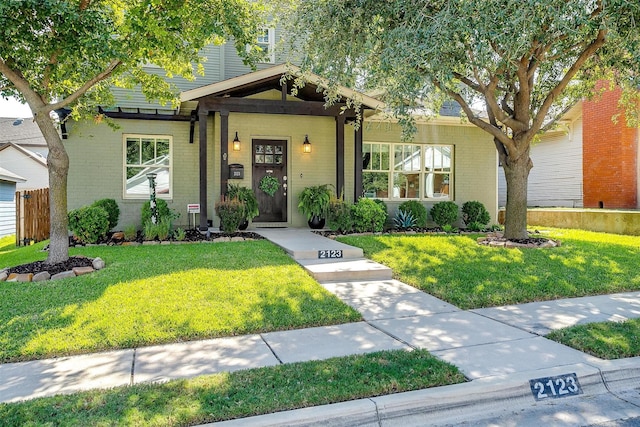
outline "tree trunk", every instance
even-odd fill
[[[47,158],[48,165],[49,185],[50,217],[50,244],[46,264],[53,264],[66,261],[70,257],[68,252],[69,246],[67,208],[67,179],[69,167],[69,159],[63,144],[54,124],[50,117],[37,115],[35,119],[47,143],[49,151]]]
[[[528,237],[527,230],[527,199],[528,177],[532,164],[528,151],[516,159],[509,157],[507,162],[503,161],[503,167],[505,175],[507,187],[507,197],[505,217],[505,230],[504,237],[508,239],[523,239]]]

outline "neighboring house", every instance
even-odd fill
[[[0,146],[10,142],[20,146],[32,152],[39,154],[46,159],[48,152],[48,147],[44,138],[39,128],[32,118],[0,118]]]
[[[475,126],[461,123],[459,117],[445,117],[418,123],[418,131],[409,142],[402,142],[400,126],[379,112],[385,107],[380,101],[345,88],[339,88],[337,104],[326,109],[319,76],[305,75],[309,82],[302,88],[292,91],[292,81],[282,77],[289,73],[299,76],[299,70],[294,66],[260,64],[257,72],[248,72],[230,44],[207,48],[206,76],[191,83],[180,79],[181,103],[177,109],[147,103],[139,92],[116,91],[118,106],[102,111],[118,124],[118,131],[89,121],[68,124],[69,137],[63,141],[70,157],[68,189],[68,209],[74,209],[102,198],[114,198],[121,208],[120,229],[132,224],[140,226],[140,208],[149,197],[148,172],[156,174],[156,192],[181,216],[175,223],[184,227],[188,223],[187,204],[200,204],[200,213],[196,223],[201,227],[220,224],[214,209],[230,182],[253,188],[259,200],[260,215],[253,220],[254,226],[275,227],[306,227],[306,218],[297,211],[298,195],[308,185],[331,184],[351,202],[362,195],[384,199],[392,213],[403,200],[420,200],[428,208],[438,201],[452,200],[460,206],[467,200],[478,200],[485,204],[495,222],[497,218],[497,154],[490,137]],[[260,181],[266,174],[276,177],[282,185],[273,198],[259,190]],[[346,106],[346,98],[355,98],[362,106],[362,117]],[[359,127],[352,126],[362,119]]]
[[[16,218],[16,203],[15,198],[16,188],[16,184],[25,182],[26,179],[7,170],[0,167],[0,237],[15,234]]]
[[[639,208],[639,191],[638,178],[639,174],[638,129],[627,127],[624,114],[618,107],[620,96],[620,89],[604,93],[598,100],[580,102],[563,117],[557,129],[542,136],[540,141],[531,147],[531,156],[534,166],[529,175],[528,200],[529,207],[542,206],[629,209]],[[506,202],[506,183],[501,169],[499,185],[499,205],[504,206]],[[616,121],[612,120],[614,116],[618,117]]]
[[[47,161],[41,154],[29,150],[12,142],[8,142],[0,146],[0,167],[15,172],[19,172],[27,181],[17,183],[17,190],[26,190],[48,188],[49,184]]]

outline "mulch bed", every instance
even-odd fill
[[[46,271],[53,276],[54,275],[62,272],[71,270],[76,267],[87,267],[92,266],[93,259],[80,256],[73,256],[64,262],[53,264],[46,264],[45,261],[39,261],[10,268],[7,271],[8,274],[14,273],[18,274],[31,273],[35,274]]]

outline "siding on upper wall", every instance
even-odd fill
[[[47,167],[20,151],[12,147],[8,147],[0,152],[0,166],[10,170],[18,171],[20,175],[28,181],[17,183],[17,189],[22,190],[48,188],[49,184],[48,170]]]
[[[442,125],[434,123],[417,124],[417,132],[408,143],[429,144],[452,144],[454,148],[454,163],[453,200],[460,208],[465,201],[477,200],[484,204],[491,215],[491,221],[497,224],[497,153],[491,139],[487,133],[474,126],[458,124],[454,125]],[[364,142],[382,142],[401,143],[401,129],[399,125],[382,122],[365,122],[363,137]],[[401,201],[387,201],[389,214],[393,216]],[[428,210],[432,207],[435,201],[424,201],[423,203]]]
[[[530,170],[528,186],[528,206],[534,206],[583,207],[582,138],[582,117],[571,123],[569,132],[543,137],[541,142],[532,145],[530,154],[534,167]],[[499,180],[499,206],[506,206],[506,181],[504,175],[504,170],[500,167]]]
[[[0,237],[15,234],[15,221],[16,217],[15,202],[15,195],[16,187],[15,183],[11,182],[0,181]]]

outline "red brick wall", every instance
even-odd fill
[[[638,131],[626,126],[624,115],[617,106],[620,95],[620,89],[605,93],[600,99],[592,101],[585,101],[583,105],[583,179],[584,207],[599,208],[602,201],[604,208],[630,208],[634,209],[638,207],[637,192],[637,139]],[[621,113],[616,124],[611,120],[612,116]]]

